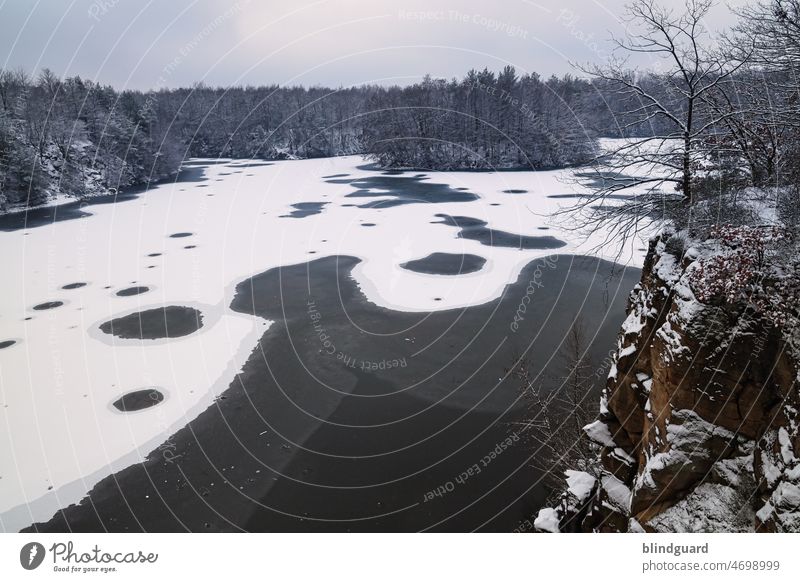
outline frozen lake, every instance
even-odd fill
[[[575,229],[576,220],[558,212],[573,200],[567,172],[381,172],[355,156],[314,160],[248,163],[242,160],[190,160],[185,180],[162,185],[116,203],[69,206],[31,213],[30,225],[20,228],[20,215],[0,218],[0,262],[5,282],[0,288],[0,408],[3,414],[0,435],[0,529],[14,531],[50,517],[58,509],[77,502],[104,477],[145,459],[161,443],[208,408],[234,382],[266,331],[284,316],[280,308],[298,310],[293,297],[278,297],[271,310],[231,309],[239,284],[271,269],[335,257],[353,257],[346,274],[371,307],[420,317],[483,306],[499,299],[530,262],[551,255],[587,255],[639,267],[647,244],[634,238],[624,248],[606,243],[607,232],[597,231],[588,236]],[[343,291],[331,275],[330,299]]]

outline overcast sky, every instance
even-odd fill
[[[442,77],[460,76],[470,68],[499,69],[510,63],[520,72],[536,71],[544,75],[570,73],[570,62],[601,61],[610,53],[609,34],[624,32],[623,9],[626,0],[409,0],[226,0],[0,0],[0,58],[4,67],[37,71],[46,66],[60,75],[78,75],[122,88],[152,88],[185,86],[200,81],[210,85],[289,84],[344,86],[373,82],[405,84],[427,73]],[[715,7],[706,25],[714,32],[734,22],[725,5]],[[664,4],[679,7],[683,0],[664,0]],[[748,0],[734,0],[739,5]]]

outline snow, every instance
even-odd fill
[[[635,459],[630,455],[623,449],[617,446],[612,452],[612,456],[630,466],[635,465]]]
[[[768,501],[765,505],[760,508],[756,513],[756,515],[760,521],[764,522],[768,520],[771,516],[774,510],[773,505]]]
[[[205,409],[232,382],[270,322],[229,310],[237,283],[268,269],[335,255],[351,255],[363,260],[351,274],[369,301],[382,307],[414,313],[479,305],[497,298],[531,260],[555,253],[591,254],[633,266],[642,266],[647,244],[633,236],[624,245],[607,243],[608,232],[600,229],[584,235],[561,211],[571,202],[547,196],[571,191],[570,170],[537,172],[428,172],[428,181],[466,189],[480,197],[475,202],[419,203],[383,208],[352,207],[378,198],[347,198],[357,187],[324,181],[323,176],[346,173],[349,179],[380,174],[361,169],[363,158],[351,156],[311,160],[293,160],[248,167],[241,160],[207,165],[204,182],[169,183],[158,186],[130,201],[84,207],[91,216],[22,231],[0,232],[0,266],[5,278],[0,290],[0,340],[17,339],[19,343],[0,351],[0,530],[22,527],[78,500],[103,477],[136,462]],[[187,337],[153,341],[121,340],[98,332],[98,325],[120,315],[167,305],[195,306],[203,312],[204,327]],[[557,251],[492,247],[457,237],[458,229],[439,223],[438,213],[479,218],[495,229],[527,235],[551,235],[568,243]],[[488,259],[480,272],[458,276],[425,275],[400,268],[401,264],[433,252],[472,253]],[[120,413],[109,405],[124,392],[154,386],[168,396],[160,405],[134,413]],[[328,201],[321,214],[300,218],[281,218],[296,202]],[[135,284],[152,288],[144,295],[117,297],[116,291]],[[56,299],[65,305],[49,311],[31,311],[34,305]],[[63,284],[87,282],[84,288],[62,291]],[[25,507],[24,518],[10,517],[11,509]],[[169,238],[176,232],[193,232],[190,238]],[[528,191],[519,195],[502,193],[510,188]],[[364,222],[376,223],[374,229],[360,226]]]
[[[741,483],[743,476],[752,475],[753,471],[753,456],[752,451],[749,454],[742,456],[721,460],[715,463],[710,472],[709,479],[734,487],[739,487]],[[752,449],[752,441],[749,448]]]
[[[790,438],[790,437],[785,427],[780,427],[778,430],[778,440],[780,447],[782,460],[787,465],[789,465],[796,460]]]
[[[795,455],[793,448],[791,435],[785,427],[780,427],[776,430],[770,430],[763,437],[764,443],[761,448],[765,451],[761,454],[761,470],[768,488],[772,490],[769,498],[756,514],[762,522],[772,518],[779,528],[788,531],[796,531],[800,526],[800,518],[796,509],[800,506],[800,462]],[[773,452],[777,443],[777,455]],[[790,420],[790,425],[794,425],[794,420]]]
[[[71,202],[75,202],[77,198],[65,194],[59,193],[51,197],[44,203],[36,205],[34,208],[45,208],[57,206]],[[0,211],[0,215],[16,214],[28,211],[29,207],[25,204],[9,204],[6,208]]]
[[[711,532],[724,533],[752,531],[752,522],[753,514],[746,495],[733,488],[715,483],[702,483],[687,496],[646,523],[659,532],[679,533],[692,532]]]
[[[583,430],[590,440],[604,446],[616,448],[616,443],[615,443],[608,427],[602,420],[597,420],[583,427]]]
[[[677,282],[681,273],[676,257],[665,251],[665,244],[663,240],[658,243],[656,251],[660,257],[654,267],[654,271],[661,280],[671,285]]]
[[[631,533],[646,533],[646,532],[639,522],[639,521],[634,518],[629,518],[629,524],[628,531]]]
[[[595,477],[585,472],[573,470],[566,470],[565,472],[568,491],[576,498],[578,503],[582,502],[588,497],[595,485],[596,481]]]
[[[646,319],[642,317],[638,310],[631,310],[622,325],[622,335],[638,335],[644,327],[646,323]]]
[[[652,473],[658,473],[672,466],[688,464],[692,462],[692,457],[704,456],[709,454],[708,443],[711,438],[717,438],[739,444],[739,440],[734,433],[704,420],[692,410],[684,409],[674,410],[671,416],[672,421],[666,427],[666,440],[669,446],[669,450],[656,453],[648,458],[641,472],[636,478],[635,489],[648,488],[655,488],[656,484]],[[742,442],[742,448],[747,444]]]
[[[667,427],[667,440],[672,448],[680,448],[686,450],[694,448],[701,448],[711,435],[733,442],[737,442],[737,435],[726,429],[703,420],[696,412],[688,409],[679,409],[672,412],[672,421]]]
[[[763,507],[759,509],[756,514],[760,521],[766,521],[772,517],[777,523],[777,525],[785,531],[796,531],[800,526],[800,517],[796,509],[800,506],[800,488],[797,484],[782,480]]]
[[[602,395],[600,399],[599,410],[600,415],[605,415],[609,413],[608,404],[608,400],[606,396]]]
[[[616,363],[617,362],[612,362],[608,375],[608,380],[612,380],[613,381],[617,380],[618,374],[618,369]]]
[[[538,530],[551,533],[559,533],[559,518],[556,509],[552,508],[544,508],[539,511],[538,515],[534,521],[534,527]]]
[[[604,474],[601,478],[601,485],[612,505],[617,509],[625,513],[629,513],[631,498],[631,490],[620,480],[616,477],[610,474]]]
[[[664,354],[664,358],[671,358],[673,361],[682,356],[689,357],[691,352],[688,347],[683,344],[683,339],[676,329],[673,328],[669,320],[663,323],[656,333],[659,338],[663,341],[667,350]]]
[[[705,309],[703,305],[696,298],[690,287],[686,281],[686,277],[683,277],[673,288],[675,293],[674,300],[677,310],[677,314],[684,322],[690,322],[697,317],[699,313]],[[698,264],[694,262],[693,266]]]

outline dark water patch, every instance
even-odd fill
[[[126,393],[117,400],[113,402],[113,406],[118,410],[122,412],[130,412],[143,410],[157,405],[164,401],[164,394],[160,391],[154,388],[147,388]]]
[[[53,301],[49,302],[45,302],[34,306],[33,309],[38,311],[45,310],[53,309],[62,306],[64,303],[61,301]]]
[[[172,183],[199,183],[207,180],[205,174],[205,169],[201,166],[195,166],[197,167],[181,168],[174,180],[169,180],[169,179],[154,183],[153,185]]]
[[[510,194],[518,194],[527,193],[527,190],[521,189],[507,189],[502,191],[503,193]]]
[[[377,225],[375,223],[367,222],[365,223],[361,223],[361,226],[366,227],[373,227]]]
[[[324,176],[322,176],[322,179],[329,179],[345,177],[349,176],[350,175],[346,173],[343,173],[339,174],[335,174]]]
[[[229,163],[229,160],[222,160],[216,159],[214,160],[187,160],[182,163],[182,167],[199,167],[199,168],[218,165],[224,165]]]
[[[116,295],[121,297],[134,296],[147,292],[151,289],[146,286],[136,286],[134,287],[130,287],[117,291]]]
[[[445,214],[436,214],[435,216],[444,219],[437,223],[453,226],[459,229],[458,238],[474,240],[488,246],[524,249],[556,249],[565,246],[565,242],[551,236],[534,236],[515,234],[495,229],[488,228],[487,222],[476,218],[461,216],[453,216]]]
[[[192,249],[197,248],[197,245],[187,245],[182,248],[186,249]]]
[[[116,318],[104,323],[99,326],[104,333],[125,339],[156,339],[182,337],[193,333],[202,327],[202,313],[194,308],[182,306],[167,306],[167,307],[151,309]]]
[[[499,206],[502,204],[498,203],[490,203],[490,206]]]
[[[565,199],[586,200],[596,197],[583,194],[556,194],[552,195],[548,195],[547,198],[558,199]],[[602,199],[615,200],[630,200],[635,198],[635,196],[631,194],[606,194],[601,197]]]
[[[486,259],[477,255],[469,254],[456,254],[438,252],[430,254],[426,257],[410,261],[399,266],[407,270],[420,273],[440,275],[458,275],[472,273],[479,271],[486,264]]]
[[[274,165],[274,162],[264,161],[255,161],[251,162],[233,164],[229,164],[228,167],[233,168],[250,168],[270,166]],[[252,175],[251,173],[247,175]]]
[[[498,299],[473,307],[415,314],[384,309],[368,302],[351,276],[357,258],[331,257],[267,271],[238,284],[231,309],[272,321],[236,378],[218,400],[139,462],[99,482],[80,503],[57,512],[49,523],[32,526],[35,531],[301,531],[509,531],[536,512],[550,492],[540,480],[545,475],[535,468],[537,446],[521,439],[493,456],[524,418],[517,383],[506,374],[517,356],[530,356],[532,377],[543,378],[545,392],[560,385],[564,367],[545,356],[555,354],[579,313],[591,339],[586,356],[598,365],[614,345],[629,291],[638,280],[640,272],[586,257],[558,256],[532,261]],[[493,457],[480,471],[441,496],[425,502],[426,494],[453,480],[489,454]],[[524,297],[531,297],[516,333],[510,328]],[[534,295],[527,295],[531,280],[540,283]],[[335,349],[327,354],[320,330]],[[164,462],[167,448],[175,462]]]
[[[61,289],[66,290],[71,290],[81,288],[86,286],[88,284],[85,282],[77,282],[73,283],[67,284],[61,287]]]
[[[404,177],[393,175],[381,175],[348,179],[341,179],[325,180],[330,183],[349,184],[358,189],[346,196],[352,198],[382,198],[379,200],[358,206],[364,208],[388,208],[405,204],[427,203],[467,202],[479,199],[476,195],[455,189],[446,184],[429,182],[418,176]]]
[[[361,171],[371,171],[376,172],[384,170],[385,168],[374,162],[370,163],[362,164],[355,168]]]
[[[281,217],[303,218],[309,216],[319,214],[321,213],[325,205],[329,204],[329,202],[303,202],[292,204],[291,207],[295,209],[286,215],[281,215]]]
[[[177,232],[179,233],[174,233],[169,235],[169,238],[184,238],[189,237],[193,235],[193,233],[189,232]]]
[[[545,226],[541,226],[536,228],[539,230],[550,230],[550,227]]]
[[[147,254],[147,257],[157,257],[162,255],[162,253],[156,252],[152,253]]]
[[[0,231],[9,232],[31,228],[35,228],[63,221],[87,218],[93,215],[88,210],[93,206],[118,203],[137,199],[143,193],[155,186],[172,183],[197,182],[204,180],[204,170],[200,167],[182,168],[175,177],[144,184],[125,188],[116,193],[90,197],[54,206],[42,207],[35,207],[22,212],[0,215]]]
[[[0,341],[0,350],[8,348],[16,344],[16,340],[3,340],[5,341]]]
[[[596,188],[607,188],[611,186],[620,187],[631,186],[637,183],[639,179],[635,177],[620,173],[607,171],[583,171],[581,172],[576,172],[575,176],[583,180],[589,187]]]

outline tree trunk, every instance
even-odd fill
[[[687,131],[684,136],[683,168],[682,183],[683,201],[686,206],[691,206],[693,203],[692,189],[691,158],[691,140]]]

